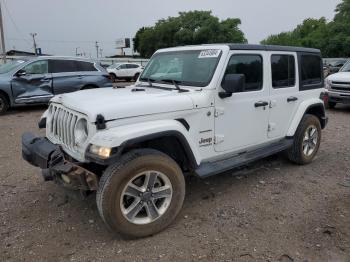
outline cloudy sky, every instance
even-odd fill
[[[110,0],[1,0],[5,27],[6,49],[32,50],[32,42],[30,34],[36,32],[38,45],[45,53],[61,55],[74,55],[77,47],[79,52],[85,52],[87,56],[96,57],[95,41],[99,42],[103,55],[111,55],[116,53],[115,44],[116,39],[126,37],[133,37],[138,29],[143,26],[152,26],[157,20],[171,16],[176,16],[179,11],[200,10],[211,10],[213,14],[221,19],[232,17],[239,17],[242,21],[241,28],[250,43],[258,43],[268,35],[292,29],[304,19],[309,17],[316,18],[323,16],[329,19],[333,19],[335,6],[342,0],[219,0],[215,1],[211,0],[130,0],[126,1]]]

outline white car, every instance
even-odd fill
[[[181,209],[185,198],[185,175],[193,175],[203,178],[218,174],[279,152],[285,151],[291,161],[300,165],[311,163],[317,153],[321,140],[321,131],[327,124],[323,100],[324,90],[321,55],[319,50],[306,48],[254,45],[219,44],[170,48],[159,50],[153,55],[135,85],[120,89],[101,89],[81,91],[54,97],[39,123],[46,128],[46,137],[37,137],[29,132],[22,136],[22,156],[32,165],[40,167],[46,180],[53,180],[62,186],[83,192],[97,191],[97,205],[100,215],[110,230],[132,237],[142,237],[154,234],[164,229],[174,220]]]
[[[144,67],[139,64],[135,63],[116,63],[106,68],[109,74],[110,74],[112,81],[114,81],[118,79],[132,80],[136,81],[142,71],[143,71]]]
[[[331,75],[326,78],[326,86],[328,97],[328,101],[327,99],[326,106],[329,108],[333,108],[338,104],[350,104],[350,62],[349,60],[339,71],[339,72]]]

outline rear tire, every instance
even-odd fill
[[[137,80],[140,74],[138,73],[136,73],[133,78],[134,81],[138,81]]]
[[[329,102],[329,100],[326,104],[326,108],[329,109],[334,109],[337,103],[335,102]]]
[[[6,111],[7,113],[7,111],[9,107],[9,102],[7,98],[4,94],[0,93],[0,115],[4,114]]]
[[[181,170],[175,161],[166,155],[158,151],[150,149],[137,149],[129,152],[122,156],[118,162],[108,167],[101,178],[96,196],[97,206],[101,216],[108,228],[129,238],[143,237],[152,235],[166,228],[174,220],[181,209],[184,200],[185,192],[185,182],[183,174]]]
[[[321,139],[321,127],[319,119],[315,115],[306,114],[302,119],[295,134],[294,139],[293,146],[287,151],[287,155],[290,160],[295,163],[302,165],[310,163],[314,158],[319,148]]]

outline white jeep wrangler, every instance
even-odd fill
[[[321,131],[327,124],[323,100],[324,83],[320,50],[291,47],[252,45],[219,44],[179,47],[159,50],[153,56],[135,84],[125,88],[95,89],[60,95],[53,98],[38,125],[46,128],[46,138],[40,138],[26,132],[22,137],[23,157],[30,163],[41,168],[45,180],[53,180],[66,187],[86,192],[97,191],[97,204],[101,217],[110,229],[130,237],[141,237],[155,234],[168,226],[175,218],[181,209],[185,195],[185,174],[205,177],[217,174],[282,151],[286,151],[289,159],[298,164],[306,164],[312,161],[320,147]]]

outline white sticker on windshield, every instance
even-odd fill
[[[220,50],[205,50],[201,51],[198,57],[199,58],[209,58],[218,57],[220,53]]]

